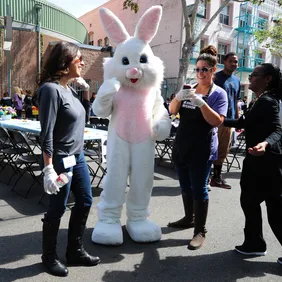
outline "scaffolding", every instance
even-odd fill
[[[237,31],[236,38],[237,36],[236,47],[236,52],[238,56],[239,62],[238,74],[242,80],[242,72],[250,72],[258,65],[264,62],[264,59],[261,52],[259,52],[259,48],[258,43],[254,35],[256,31],[265,28],[267,28],[268,20],[259,16],[258,11],[258,5],[254,5],[248,2],[240,4],[240,10],[238,20],[238,26],[235,30]]]

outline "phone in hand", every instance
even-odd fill
[[[188,84],[184,84],[183,87],[183,89],[192,89],[192,85]]]

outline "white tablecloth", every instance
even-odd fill
[[[13,119],[9,120],[0,120],[0,126],[1,126],[7,129],[12,129],[35,134],[35,135],[39,135],[41,130],[40,122],[38,121],[29,120],[17,119]],[[104,143],[107,139],[107,131],[91,128],[85,128],[84,133],[84,139],[85,141],[94,140],[101,140],[102,145],[102,149],[103,161],[105,162],[104,156],[106,155],[106,147]]]

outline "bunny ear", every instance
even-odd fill
[[[145,12],[146,13],[142,16],[137,25],[134,36],[148,43],[153,39],[157,31],[162,14],[162,8],[160,5],[156,5],[154,6],[153,6]]]
[[[116,45],[124,41],[130,37],[124,26],[117,16],[109,10],[105,8],[101,8],[99,11],[100,15],[100,18],[104,29],[111,42]]]

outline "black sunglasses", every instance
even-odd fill
[[[254,72],[252,73],[248,76],[250,80],[252,77],[266,76],[263,74],[261,74]]]
[[[211,68],[202,67],[204,68],[195,68],[194,71],[198,73],[201,72],[206,73],[210,70],[214,68],[211,67]]]

